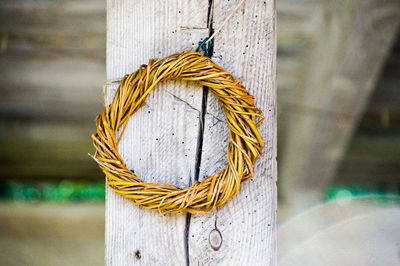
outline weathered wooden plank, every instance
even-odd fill
[[[301,90],[301,85],[309,66],[308,55],[315,44],[319,39],[320,26],[324,20],[324,6],[326,1],[316,0],[318,1],[300,0],[285,0],[281,1],[277,1],[277,12],[279,19],[277,26],[277,62],[277,77],[278,125],[278,162],[286,145],[285,137],[292,113],[298,111],[291,108],[292,103],[297,103]]]
[[[352,140],[340,166],[335,180],[335,184],[354,185],[363,185],[368,189],[389,191],[395,193],[400,193],[400,177],[399,173],[400,165],[400,129],[390,129],[382,130],[364,128],[356,133]]]
[[[400,20],[400,3],[394,0],[382,1],[350,1],[330,2],[325,6],[324,19],[319,32],[319,39],[316,43],[314,48],[310,50],[307,73],[299,86],[300,92],[295,103],[302,111],[292,112],[285,139],[286,144],[282,152],[281,169],[281,194],[283,199],[290,204],[295,212],[319,202],[326,186],[331,181],[352,132],[366,103],[380,70],[383,61],[388,51]],[[318,112],[308,112],[309,110]]]
[[[17,123],[8,121],[6,122],[0,122],[0,148],[1,146],[0,161],[1,177],[4,179],[29,179],[33,180],[44,179],[50,180],[71,179],[99,179],[102,175],[96,164],[88,163],[89,158],[86,153],[92,149],[93,145],[88,137],[95,129],[95,125],[88,123],[84,124],[70,123],[55,123],[31,122]]]
[[[179,185],[178,181],[188,184],[194,172],[202,95],[202,87],[192,83],[177,81],[163,84],[161,88],[156,88],[148,97],[146,104],[130,120],[119,147],[119,151],[128,167],[145,180],[150,181],[160,180]],[[208,34],[207,23],[208,1],[177,1],[173,0],[163,1],[128,1],[107,0],[107,79],[115,79],[134,71],[142,64],[147,62],[150,58],[163,57],[173,53],[182,51],[184,48],[196,43]],[[131,265],[137,263],[145,265],[182,265],[186,264],[184,233],[186,216],[182,214],[161,217],[157,212],[140,208],[107,188],[106,199],[106,265]],[[110,103],[116,87],[111,86],[107,89]]]
[[[189,248],[190,264],[197,265],[276,265],[276,241],[275,237],[277,200],[276,187],[276,88],[275,71],[276,65],[275,1],[256,1],[246,1],[225,27],[215,38],[213,60],[235,76],[242,79],[242,83],[255,97],[255,103],[263,112],[265,119],[259,129],[265,143],[265,147],[262,155],[254,168],[255,176],[251,181],[243,184],[238,194],[225,205],[208,215],[192,215],[189,234]],[[226,148],[228,137],[228,130],[225,120],[225,115],[219,102],[210,91],[208,96],[207,111],[205,118],[204,138],[200,173],[200,177],[211,175],[225,166],[227,162],[226,155]],[[232,11],[240,1],[213,0],[213,28],[217,28]]]
[[[10,203],[2,202],[0,206],[0,222],[2,225],[0,228],[0,260],[2,265],[30,265],[34,266],[45,265],[57,265],[61,266],[80,265],[104,265],[103,255],[104,251],[104,205],[100,203],[82,203],[78,204],[74,203],[57,204],[51,203],[29,203],[23,204],[14,202]]]
[[[95,49],[100,50],[104,55],[105,43],[105,2],[101,0],[73,0],[69,1],[57,0],[53,1],[45,0],[35,1],[23,0],[19,1],[3,0],[0,5],[0,39],[5,41],[5,48],[2,44],[1,53],[5,50],[38,50],[59,49],[84,50],[89,51]]]
[[[400,128],[400,95],[399,91],[400,77],[400,34],[397,32],[397,39],[394,44],[390,55],[387,59],[381,76],[371,96],[371,99],[361,122],[361,124],[367,127],[371,126],[375,127],[396,128]]]
[[[71,121],[82,123],[90,123],[102,107],[102,98],[98,93],[98,88],[103,85],[105,73],[105,37],[106,31],[105,2],[101,0],[77,0],[67,1],[57,0],[53,1],[45,0],[35,1],[23,0],[19,1],[3,0],[0,5],[0,109],[0,119],[5,120],[32,121]]]
[[[25,52],[20,54],[11,52],[8,52],[2,56],[0,63],[0,89],[0,109],[1,117],[6,119],[35,120],[71,121],[87,123],[93,121],[93,117],[101,110],[103,99],[97,92],[104,82],[105,70],[102,60],[93,60],[93,58],[86,58],[81,55],[68,54],[64,55],[51,54],[43,52]]]

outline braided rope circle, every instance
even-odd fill
[[[107,177],[107,185],[117,193],[146,208],[157,209],[162,213],[169,212],[173,213],[184,211],[191,213],[206,213],[223,204],[238,192],[241,183],[253,178],[253,166],[263,147],[263,141],[256,127],[264,120],[261,112],[254,104],[253,98],[245,88],[239,84],[240,80],[235,81],[232,75],[216,64],[209,58],[197,52],[188,52],[171,55],[160,60],[151,59],[147,65],[143,65],[134,73],[125,75],[120,84],[112,103],[104,108],[100,115],[96,117],[97,132],[92,137],[96,152],[93,157]],[[129,120],[130,116],[134,113],[143,105],[148,94],[159,82],[174,79],[197,81],[201,84],[210,88],[223,106],[230,131],[229,140],[227,147],[227,166],[213,175],[206,177],[200,182],[196,181],[189,187],[183,188],[162,182],[145,182],[127,169],[118,151],[118,144]],[[120,137],[116,138],[117,131],[123,126]]]

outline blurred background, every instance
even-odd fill
[[[278,62],[277,66],[278,86],[278,119],[279,259],[281,265],[356,265],[398,265],[400,258],[400,190],[400,0],[346,0],[338,1],[316,0],[278,0]],[[105,77],[106,10],[105,0],[1,0],[0,8],[0,263],[6,265],[103,265],[104,241],[104,201],[105,191],[104,176],[86,153],[93,151],[90,134],[95,131],[94,118],[101,110],[103,103],[101,90]],[[324,254],[329,249],[331,255]]]

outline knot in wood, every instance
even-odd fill
[[[220,248],[222,244],[223,240],[221,232],[216,228],[215,228],[210,232],[209,237],[209,243],[211,247],[214,251],[218,251]]]
[[[256,127],[264,120],[261,111],[254,105],[254,100],[247,90],[234,79],[233,75],[214,63],[211,59],[196,52],[185,52],[171,55],[159,60],[151,59],[147,65],[143,65],[134,73],[125,75],[120,84],[112,103],[104,108],[100,115],[96,117],[97,132],[92,135],[93,143],[96,150],[94,158],[106,176],[108,186],[117,193],[132,200],[135,204],[152,209],[157,209],[162,214],[168,212],[174,213],[183,211],[191,213],[207,213],[224,203],[238,192],[241,183],[253,178],[253,166],[261,153],[264,143]],[[160,82],[175,79],[179,79],[199,82],[202,86],[208,86],[224,107],[227,123],[230,130],[229,141],[227,147],[227,166],[213,175],[206,177],[200,182],[195,182],[191,187],[183,188],[161,182],[145,182],[132,171],[128,170],[118,151],[118,144],[123,134],[131,115],[135,113],[144,103],[151,90]],[[116,137],[117,132],[122,126],[122,130],[119,138]]]

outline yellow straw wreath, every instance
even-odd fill
[[[211,59],[196,52],[187,52],[174,54],[159,60],[151,59],[147,65],[143,65],[134,73],[125,75],[120,84],[112,103],[104,108],[100,115],[96,117],[97,132],[92,135],[93,142],[96,152],[93,157],[105,174],[108,186],[117,193],[131,200],[136,204],[151,209],[157,209],[161,213],[175,213],[179,212],[200,213],[207,213],[222,205],[239,191],[241,182],[245,182],[253,177],[253,166],[261,152],[264,145],[257,127],[263,120],[261,112],[254,104],[253,98],[245,88],[239,84],[240,80],[235,80],[232,74],[215,64]],[[145,182],[127,169],[123,160],[118,152],[118,145],[129,119],[144,103],[148,94],[160,82],[175,79],[195,81],[210,88],[223,106],[230,131],[227,149],[227,166],[213,175],[204,178],[201,182],[195,181],[190,187],[182,188],[162,182]],[[116,138],[117,131],[123,126],[121,137]]]

